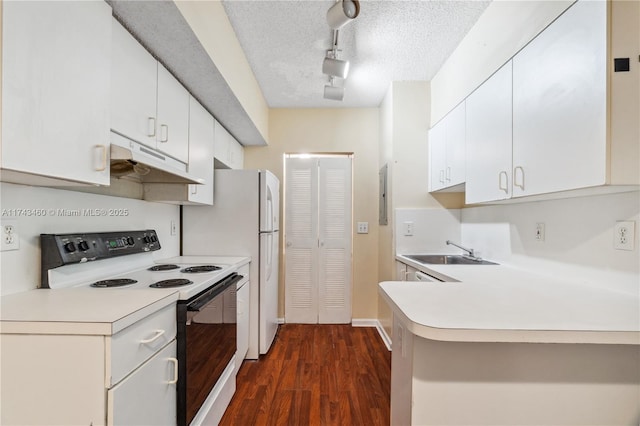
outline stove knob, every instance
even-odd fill
[[[151,242],[151,238],[148,236],[144,236],[143,239],[144,243],[150,244],[149,243]]]
[[[69,242],[65,244],[64,243],[64,248],[67,252],[72,253],[76,251],[76,247],[74,243],[73,242]]]
[[[158,241],[158,238],[154,235],[151,236],[151,241],[155,243],[156,242]]]
[[[78,245],[78,248],[83,251],[87,251],[89,248],[89,246],[87,242],[85,241],[80,241]]]
[[[134,245],[135,243],[134,239],[131,237],[127,237],[127,244],[130,245]]]

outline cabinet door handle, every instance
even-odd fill
[[[104,145],[96,145],[95,148],[97,149],[101,149],[102,151],[100,164],[102,164],[100,166],[96,167],[95,171],[103,171],[106,169],[107,161],[107,147]]]
[[[444,170],[440,170],[439,177],[439,181],[444,184],[445,182]]]
[[[156,330],[156,334],[152,337],[148,339],[141,340],[140,343],[143,344],[147,344],[152,342],[156,340],[162,336],[165,332],[165,330]]]
[[[507,194],[508,194],[508,175],[506,171],[500,171],[499,176],[499,189],[502,190]],[[502,176],[504,176],[504,186],[502,185],[503,179],[502,181]]]
[[[524,192],[525,188],[525,173],[523,167],[517,165],[514,169],[513,186],[521,188]],[[520,170],[522,179],[521,178],[521,183],[518,183],[518,178],[517,180],[518,175],[517,171]]]
[[[160,141],[161,143],[165,143],[168,142],[168,125],[164,124],[161,124],[160,127],[160,133],[161,137]]]
[[[148,117],[148,126],[147,135],[150,137],[155,137],[156,135],[156,121],[155,117]]]
[[[193,195],[197,194],[197,191],[198,185],[194,184],[189,185],[191,186],[191,194]]]
[[[168,361],[172,362],[174,367],[174,377],[172,380],[168,381],[168,384],[173,384],[177,383],[178,379],[178,361],[176,358],[170,357],[172,358],[168,358]]]
[[[451,168],[449,165],[446,170],[446,180],[450,182],[451,180]]]

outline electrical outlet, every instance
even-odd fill
[[[614,227],[614,248],[620,250],[626,250],[630,251],[634,250],[635,242],[635,221],[617,221]]]
[[[536,223],[535,238],[536,241],[540,242],[544,242],[545,238],[545,224],[543,223]]]
[[[170,223],[170,235],[175,236],[177,235],[177,226],[176,222],[172,220]]]
[[[357,225],[357,233],[360,234],[367,234],[368,232],[368,222],[358,222]]]
[[[1,231],[2,230],[1,251],[19,250],[19,237],[17,225],[17,220],[2,220],[0,226]]]
[[[413,236],[414,228],[414,222],[410,221],[407,221],[403,223],[404,227],[404,235],[407,236]]]

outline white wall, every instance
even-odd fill
[[[639,290],[640,266],[639,246],[640,210],[640,191],[626,193],[514,204],[467,208],[462,210],[462,238],[464,243],[480,250],[484,258],[509,261],[535,268],[540,272],[570,277],[578,271],[581,275],[581,280],[614,286],[616,282],[629,285],[625,288]],[[613,245],[615,222],[621,220],[635,221],[635,247],[633,251],[614,250]],[[536,241],[535,236],[536,223],[545,223],[545,242]]]
[[[65,190],[0,183],[0,209],[2,213],[2,221],[9,219],[15,220],[20,242],[20,250],[0,252],[0,296],[29,290],[37,288],[40,282],[40,252],[39,233],[101,232],[142,229],[156,229],[163,249],[153,253],[156,260],[179,255],[179,235],[170,236],[170,224],[172,220],[179,224],[179,206],[148,202],[134,199],[92,194]],[[82,209],[103,209],[107,211],[107,215],[94,216],[82,215]],[[16,212],[15,209],[28,209],[42,211],[41,215],[29,215],[25,212]],[[127,213],[121,216],[109,216],[109,209],[116,209]],[[67,210],[72,213],[79,209],[79,216],[65,216],[61,210]]]
[[[445,209],[396,209],[395,215],[396,243],[396,254],[403,254],[451,253],[456,254],[462,253],[458,248],[445,244],[448,239],[461,245],[461,209]],[[405,221],[413,224],[413,235],[405,235]]]
[[[539,1],[493,1],[431,81],[431,125],[436,123],[497,70],[573,3],[573,0]]]

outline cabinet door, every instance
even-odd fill
[[[230,136],[229,164],[231,168],[236,169],[243,169],[244,153],[244,149],[242,145],[234,138]]]
[[[214,118],[192,97],[190,97],[189,122],[189,172],[205,180],[205,184],[199,185],[191,184],[189,187],[188,201],[212,206],[214,194]]]
[[[229,168],[229,158],[230,142],[231,136],[221,124],[217,121],[215,121],[215,132],[214,153],[214,157],[227,168]]]
[[[111,66],[112,87],[111,94],[111,129],[131,139],[156,149],[156,101],[157,79],[157,62],[120,23],[112,19],[113,47]]]
[[[467,204],[497,200],[509,198],[511,194],[512,158],[512,66],[510,61],[499,70],[466,99],[466,126],[467,130],[466,151],[466,189],[465,200]]]
[[[578,1],[513,58],[513,136],[514,196],[537,194],[598,185],[606,183],[606,162],[607,156],[606,123],[607,114],[606,101],[606,42],[607,1]]]
[[[111,389],[107,391],[107,425],[163,425],[176,424],[176,384],[171,382],[177,379],[176,341],[174,340],[117,385]]]
[[[453,186],[461,184],[465,182],[465,142],[466,138],[465,119],[465,107],[466,103],[464,101],[449,113],[445,119],[445,127],[446,131],[445,144],[445,187]]]
[[[247,353],[249,345],[249,295],[250,283],[246,282],[237,292],[237,345],[236,370],[239,369]]]
[[[3,12],[2,21],[2,167],[6,169],[87,183],[109,185],[109,108],[111,45],[111,9],[105,2],[54,2],[8,1],[2,3]]]
[[[185,163],[188,163],[189,100],[190,98],[188,91],[168,72],[164,66],[158,63],[157,113],[158,120],[157,125],[157,149]]]
[[[430,167],[429,174],[430,178],[429,185],[429,191],[435,191],[445,187],[445,152],[446,134],[445,129],[446,125],[446,117],[429,130],[429,161]]]
[[[406,281],[406,271],[407,265],[401,262],[397,261],[395,262],[396,266],[396,273],[395,280],[400,281]]]

